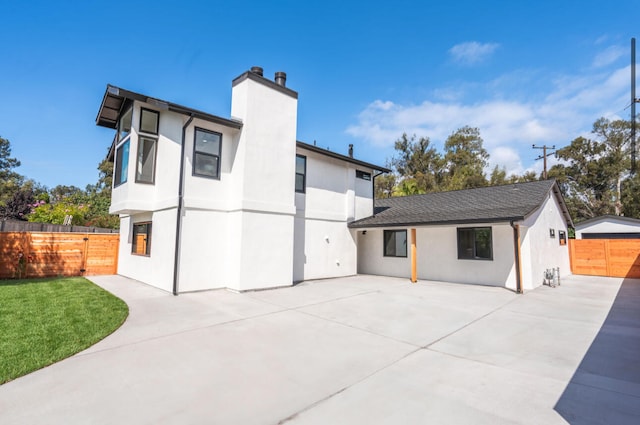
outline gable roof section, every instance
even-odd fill
[[[556,196],[562,213],[569,226],[573,224],[558,186],[554,180],[538,181],[480,188],[383,199],[376,199],[374,215],[348,224],[352,228],[417,225],[434,225],[476,223],[505,222],[523,220],[543,205],[550,192]]]
[[[391,170],[377,165],[358,160],[348,156],[340,154],[312,145],[299,141],[296,142],[297,147],[303,149],[323,155],[337,159],[367,168],[385,173],[391,172]]]
[[[237,120],[227,119],[190,108],[130,91],[108,84],[96,119],[96,124],[100,126],[115,129],[122,113],[127,100],[135,100],[147,103],[156,106],[161,110],[168,110],[197,118],[232,128],[239,129],[242,127],[242,122]]]
[[[580,230],[591,225],[596,223],[609,221],[610,222],[614,222],[622,224],[629,224],[631,225],[640,226],[640,219],[633,218],[629,217],[612,215],[604,215],[585,220],[575,225],[576,230]]]

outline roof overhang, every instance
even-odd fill
[[[234,129],[241,129],[243,124],[240,120],[228,119],[159,99],[154,98],[130,91],[108,84],[96,119],[96,124],[100,126],[115,129],[121,114],[123,113],[128,100],[143,102],[154,106],[161,110],[166,110],[190,116]]]
[[[370,169],[384,173],[388,173],[392,171],[387,168],[377,165],[355,159],[349,156],[344,155],[340,154],[312,145],[299,141],[296,142],[298,148],[303,149],[323,155],[357,165],[366,168]]]

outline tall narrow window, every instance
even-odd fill
[[[155,164],[157,140],[147,137],[140,136],[138,140],[138,150],[136,172],[136,182],[147,183],[153,184],[155,175]]]
[[[116,148],[116,160],[114,172],[114,186],[119,186],[127,181],[128,168],[129,158],[129,139],[128,139]]]
[[[477,228],[457,228],[458,255],[458,259],[469,259],[492,260],[492,232],[490,227],[481,227]]]
[[[151,234],[152,222],[145,222],[141,223],[133,223],[132,248],[132,252],[133,254],[149,256],[150,254],[151,242]]]
[[[130,106],[121,116],[118,122],[118,141],[122,140],[129,135],[131,131],[132,117],[132,109]]]
[[[407,257],[407,230],[384,230],[383,238],[384,244],[384,257]]]
[[[295,186],[295,191],[301,193],[305,193],[306,189],[306,157],[301,155],[296,155],[296,163]]]
[[[221,142],[222,134],[196,127],[195,131],[193,169],[193,175],[218,179],[220,178],[220,162]]]
[[[146,133],[153,134],[158,134],[159,112],[155,111],[149,109],[141,108],[140,125],[139,130]]]

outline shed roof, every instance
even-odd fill
[[[242,122],[238,120],[224,118],[194,109],[179,105],[174,103],[151,97],[124,89],[108,84],[96,119],[96,124],[100,126],[115,129],[126,104],[127,100],[135,100],[148,103],[156,106],[160,109],[168,110],[208,121],[232,128],[239,129],[242,127]]]
[[[555,179],[539,181],[454,191],[381,199],[375,201],[374,215],[349,223],[349,227],[356,228],[415,225],[430,225],[503,222],[524,220],[542,205],[551,192],[556,196],[562,213],[569,226],[573,224]]]

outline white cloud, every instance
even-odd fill
[[[471,65],[479,63],[487,59],[500,45],[496,43],[481,43],[474,41],[458,44],[449,49],[449,53],[456,62],[468,65]]]
[[[597,54],[593,61],[592,65],[597,68],[604,67],[609,65],[613,63],[621,57],[627,54],[627,50],[626,50],[620,46],[611,46]]]
[[[577,75],[551,76],[536,76],[546,83],[532,88],[531,75],[523,76],[524,82],[529,85],[531,95],[526,97],[515,94],[509,95],[509,88],[514,83],[512,74],[508,74],[508,78],[501,76],[485,84],[486,91],[476,83],[468,85],[474,90],[468,90],[467,95],[437,96],[435,100],[426,100],[418,104],[403,104],[387,100],[376,100],[361,111],[356,120],[346,131],[351,136],[362,139],[374,147],[391,152],[395,140],[404,132],[428,137],[441,148],[447,136],[459,128],[466,125],[479,128],[486,148],[490,155],[491,168],[497,165],[506,167],[509,174],[533,170],[539,173],[542,168],[542,161],[533,161],[540,153],[531,149],[531,144],[565,146],[576,137],[589,134],[594,121],[603,116],[610,119],[626,118],[624,108],[628,102],[629,66],[621,68],[586,72]],[[478,92],[489,93],[485,99],[479,100],[472,98]],[[555,162],[555,158],[549,157],[549,167]],[[447,92],[440,88],[433,93]]]

